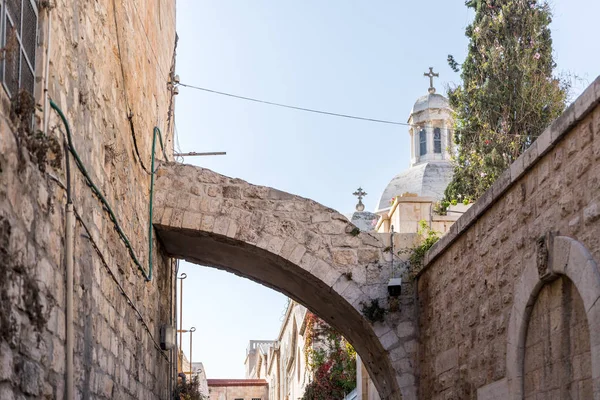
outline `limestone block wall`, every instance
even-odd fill
[[[382,397],[388,399],[416,399],[415,358],[417,348],[413,284],[407,281],[402,286],[402,295],[392,298],[388,294],[388,283],[392,273],[390,234],[374,234],[359,231],[342,215],[313,201],[266,187],[252,185],[239,179],[227,177],[206,169],[182,164],[164,163],[157,172],[156,193],[157,212],[153,216],[158,235],[168,254],[195,263],[223,269],[253,280],[282,292],[311,310],[348,339],[361,356]],[[418,234],[395,234],[395,250],[414,246]],[[378,318],[367,319],[366,315],[381,309],[387,310],[382,321]],[[394,264],[394,274],[401,263],[397,258]]]
[[[426,266],[418,278],[420,397],[430,399],[465,399],[522,398],[522,370],[527,374],[524,385],[526,398],[549,394],[549,389],[557,389],[549,381],[560,369],[561,385],[571,387],[571,398],[588,399],[594,384],[595,398],[600,398],[600,376],[596,375],[600,361],[600,348],[594,340],[600,319],[595,307],[600,279],[597,264],[600,258],[600,79],[596,81],[575,101],[499,179],[488,192],[463,215],[431,250],[426,258]],[[549,231],[562,236],[563,247],[545,250]],[[567,287],[577,291],[586,306],[581,310],[575,294],[567,295]],[[560,287],[547,287],[557,277],[569,283]],[[551,332],[564,328],[557,343]],[[581,311],[587,313],[587,328],[580,315]],[[568,363],[572,364],[573,371],[561,370]],[[568,328],[564,318],[573,318]],[[592,373],[588,368],[591,353]],[[541,362],[546,371],[536,368]],[[536,348],[536,334],[541,344]],[[572,241],[575,250],[568,251]]]
[[[217,385],[211,385],[209,382],[209,400],[258,400],[256,399],[264,400],[268,400],[268,385],[266,382],[263,384],[254,384],[246,386],[238,385],[225,386]]]
[[[593,393],[589,325],[587,321],[583,301],[574,284],[564,276],[543,287],[532,310],[526,336],[524,364],[524,394],[526,399],[535,397],[539,394],[552,398],[593,399]]]
[[[175,6],[173,1],[159,0],[151,3],[128,0],[56,0],[52,9],[39,9],[35,100],[41,109],[47,108],[43,99],[47,47],[50,42],[48,94],[65,113],[71,125],[75,146],[92,179],[109,202],[142,265],[148,267],[148,199],[150,176],[144,171],[150,168],[152,129],[156,124],[162,129],[169,149],[172,138],[168,117],[172,108],[172,98],[167,82],[173,59],[175,40]],[[20,130],[11,118],[11,104],[5,91],[0,87],[0,321],[0,398],[63,398],[65,390],[65,215],[66,193],[65,155],[60,146],[49,154],[49,160],[56,160],[55,167],[49,162],[35,163],[31,156],[30,130]],[[167,397],[170,354],[156,349],[160,326],[171,322],[172,268],[170,260],[160,255],[160,243],[154,242],[154,278],[146,283],[105,211],[84,180],[82,174],[71,161],[71,179],[74,206],[80,218],[76,223],[74,248],[75,398],[159,399]],[[62,142],[59,120],[52,114],[49,123],[49,135]],[[38,111],[34,129],[42,129],[44,114]]]

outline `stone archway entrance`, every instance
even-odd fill
[[[414,354],[414,343],[404,346],[407,341],[405,325],[400,328],[391,316],[383,322],[371,323],[361,313],[361,305],[377,300],[383,305],[387,304],[387,287],[390,271],[385,260],[383,242],[375,235],[359,232],[340,214],[313,201],[270,188],[251,185],[244,181],[223,176],[206,169],[185,165],[170,163],[159,168],[155,189],[155,203],[154,224],[161,242],[169,255],[199,264],[219,268],[253,280],[279,291],[301,303],[317,314],[341,333],[354,345],[383,399],[416,399],[416,381],[411,359]]]

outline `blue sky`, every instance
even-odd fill
[[[458,61],[465,58],[467,41],[463,33],[472,16],[462,1],[432,0],[427,2],[330,0],[279,1],[255,0],[177,0],[177,29],[179,37],[177,71],[183,83],[255,98],[333,112],[405,122],[416,98],[427,93],[428,81],[423,75],[431,65],[440,75],[435,84],[439,93],[445,93],[446,87],[460,82],[459,76],[446,65],[447,54],[453,54]],[[406,127],[330,117],[258,104],[181,87],[176,102],[176,124],[181,152],[227,151],[227,156],[185,159],[186,163],[198,165],[257,184],[270,186],[307,197],[345,213],[353,211],[356,200],[351,194],[359,185],[369,194],[363,201],[368,209],[373,209],[382,191],[393,176],[408,167],[410,150]],[[241,378],[244,373],[243,364],[247,342],[251,339],[271,339],[277,336],[286,300],[283,295],[247,280],[227,273],[181,262],[181,271],[189,274],[184,284],[184,328],[195,325],[193,360],[203,361],[209,378]],[[557,72],[567,72],[583,78],[573,90],[576,95],[600,73],[600,48],[590,40],[597,35],[597,17],[600,13],[600,2],[592,0],[563,0],[553,2],[554,20],[552,26]]]

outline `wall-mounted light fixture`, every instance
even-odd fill
[[[160,330],[160,346],[162,350],[170,350],[175,347],[176,332],[174,327],[169,325],[163,325]]]

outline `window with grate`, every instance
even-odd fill
[[[10,97],[20,89],[24,89],[33,94],[34,90],[35,64],[35,52],[37,36],[38,12],[35,0],[0,0],[0,25],[2,46],[5,50],[0,69],[0,78]]]
[[[427,153],[426,136],[426,131],[425,129],[421,129],[419,133],[420,151],[420,155],[424,155]]]
[[[434,131],[434,153],[440,153],[442,152],[441,139],[441,129],[439,128],[435,128]]]

